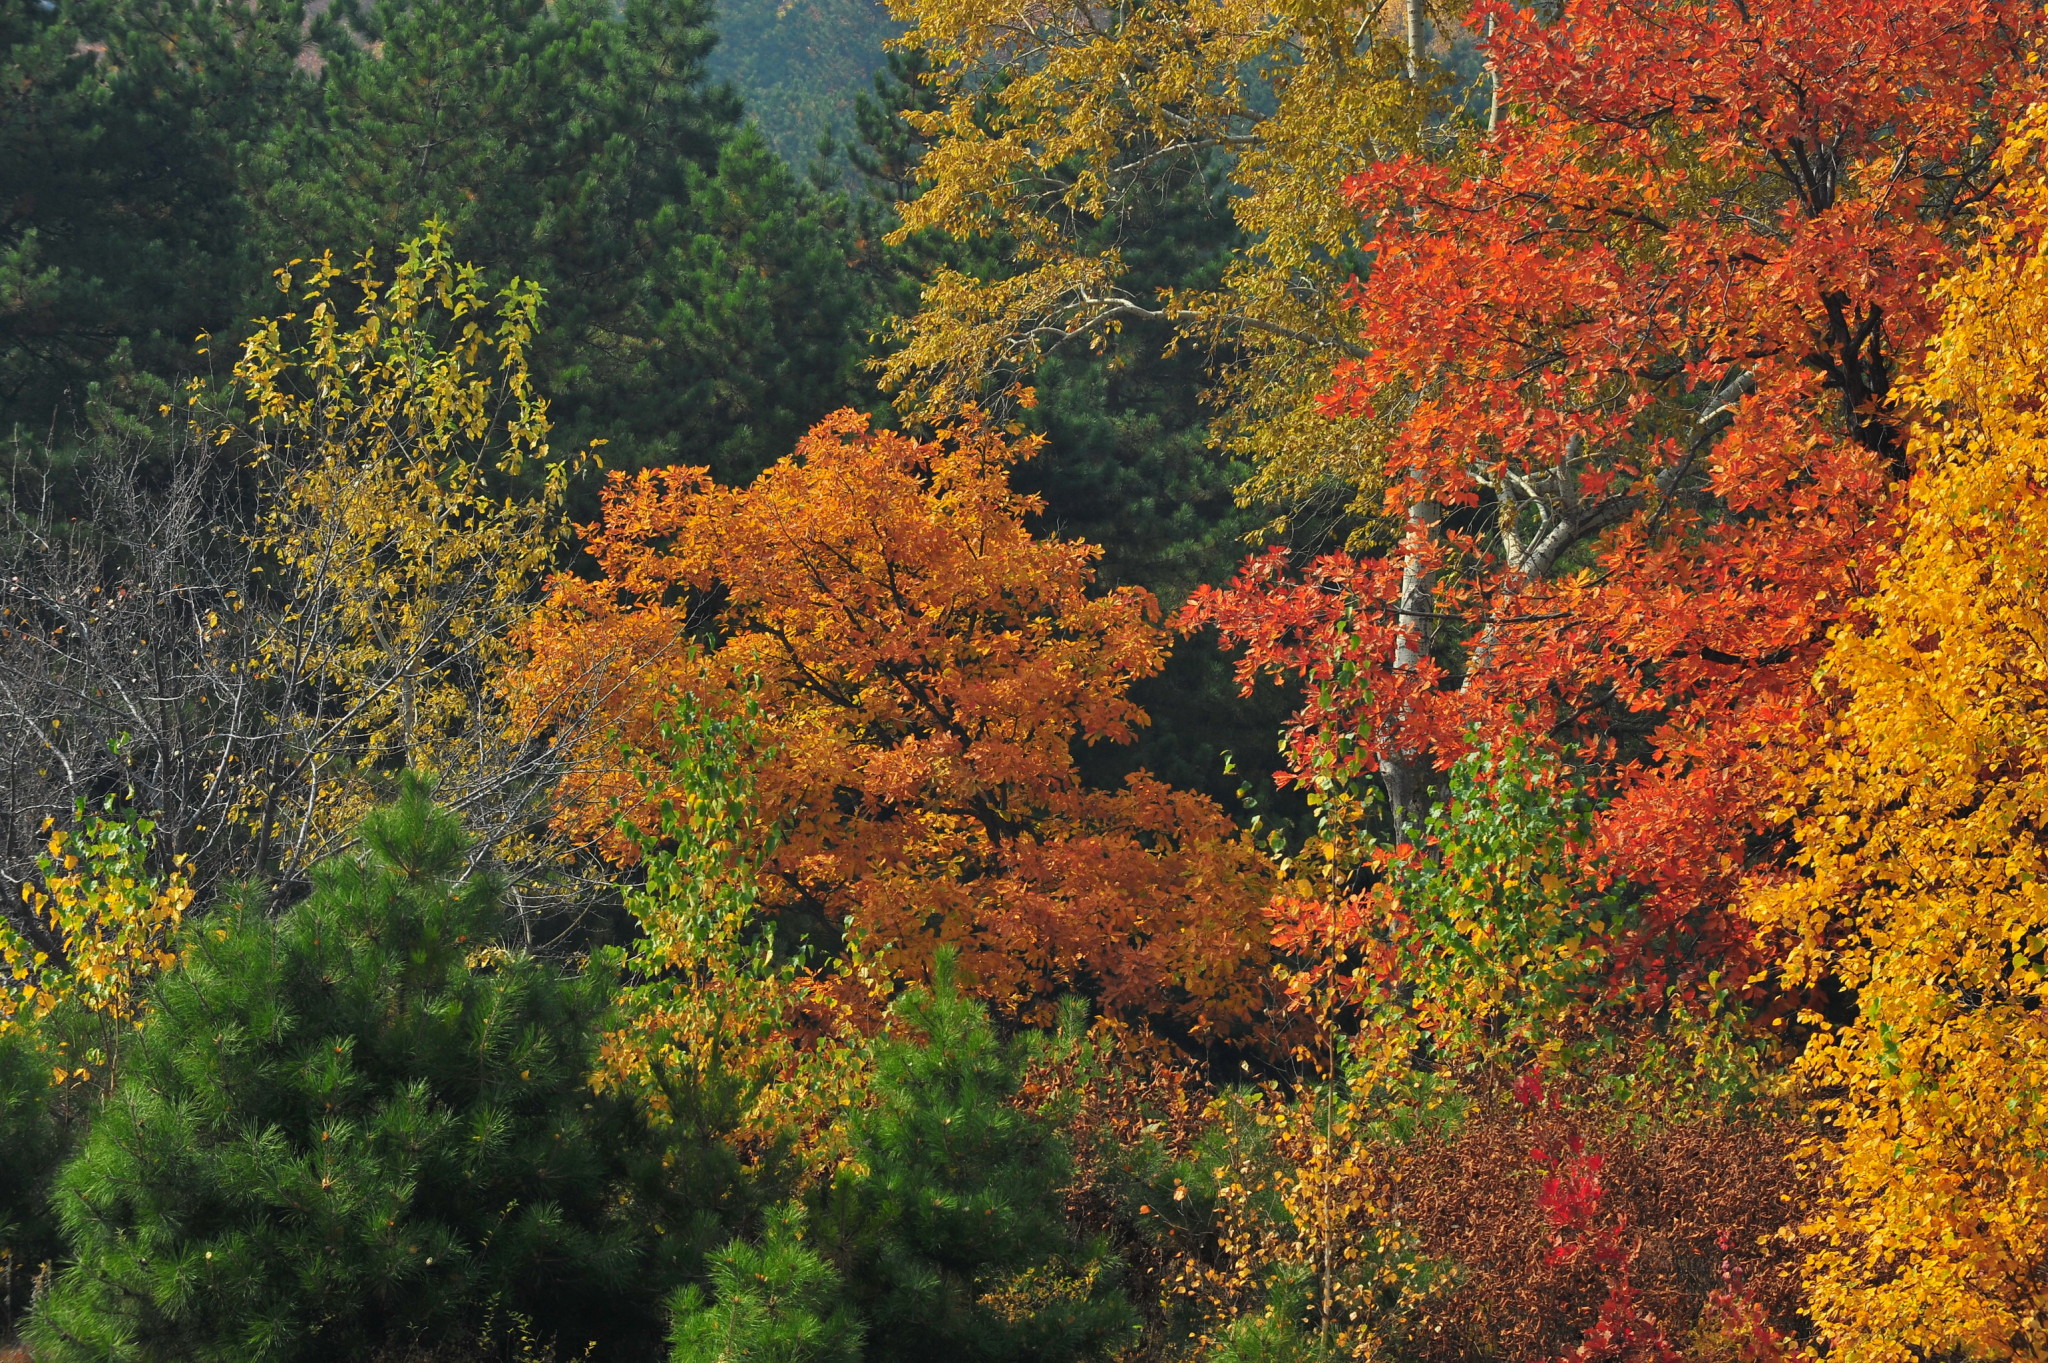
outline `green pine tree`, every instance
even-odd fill
[[[1104,1244],[1077,1231],[1064,1214],[1069,1157],[1053,1121],[1016,1103],[1033,1043],[1029,1037],[1003,1041],[995,1035],[984,1009],[958,992],[943,961],[932,989],[911,991],[893,1009],[910,1036],[877,1043],[871,1105],[852,1119],[862,1173],[841,1179],[827,1198],[824,1218],[845,1274],[848,1299],[865,1319],[871,1363],[1069,1363],[1112,1356],[1135,1339],[1136,1315],[1116,1284],[1116,1267]]]
[[[465,839],[451,816],[432,807],[425,782],[409,776],[399,802],[364,821],[361,854],[318,867],[311,896],[274,921],[252,905],[220,907],[190,931],[185,963],[159,981],[150,1016],[82,1150],[60,1177],[57,1208],[73,1260],[41,1300],[28,1330],[39,1360],[355,1360],[387,1350],[471,1342],[498,1321],[564,1347],[653,1348],[664,1297],[697,1269],[737,1188],[733,1160],[711,1133],[696,1128],[661,1150],[635,1110],[588,1089],[597,1026],[615,982],[604,967],[573,973],[505,948],[497,885],[465,870]]]
[[[800,1239],[803,1224],[799,1209],[791,1207],[772,1217],[759,1244],[737,1239],[710,1259],[711,1296],[695,1284],[685,1288],[672,1302],[671,1363],[857,1363],[861,1356],[860,1323],[844,1303],[840,1278],[833,1266]]]
[[[49,1060],[33,1031],[20,1027],[0,1030],[0,1340],[6,1337],[27,1301],[37,1272],[59,1254],[59,1244],[50,1204],[50,1186],[66,1146]]]
[[[305,14],[300,0],[7,0],[0,8],[0,437],[19,427],[41,440],[53,425],[66,431],[95,395],[136,400],[164,391],[151,377],[191,370],[196,336],[229,324],[264,271],[244,180],[267,164],[264,149],[275,128],[296,126],[314,87],[298,67]]]
[[[811,421],[872,390],[863,372],[870,293],[842,202],[801,182],[741,122],[737,97],[705,74],[713,39],[710,0],[362,0],[336,12],[358,38],[325,46],[319,116],[279,144],[286,173],[252,189],[272,227],[266,248],[278,257],[401,242],[431,216],[448,223],[455,253],[501,282],[517,275],[544,288],[547,325],[535,348],[535,373],[551,398],[558,442],[609,441],[608,463],[708,462],[725,478],[743,477],[787,451]]]
[[[122,412],[152,412],[178,379],[212,364],[194,349],[204,332],[216,357],[231,352],[248,317],[276,311],[271,269],[308,254],[394,248],[433,216],[451,224],[456,251],[502,283],[516,275],[542,285],[548,320],[534,357],[564,444],[608,440],[611,463],[698,462],[739,481],[790,449],[810,423],[839,405],[874,405],[867,339],[891,299],[894,264],[849,198],[801,180],[742,123],[737,97],[707,76],[712,0],[268,0],[4,0],[0,27],[0,421],[36,437],[67,432],[102,398]]]
[[[634,445],[633,458],[708,464],[724,482],[740,483],[786,454],[817,419],[843,406],[879,409],[879,398],[866,371],[870,332],[877,327],[894,278],[894,260],[874,236],[862,236],[847,198],[799,180],[751,126],[727,140],[714,168],[691,173],[689,200],[661,216],[649,235],[661,246],[645,277],[638,325],[647,343],[619,360],[589,388],[567,390],[588,429],[616,429]]]

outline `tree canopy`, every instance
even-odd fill
[[[2042,906],[2047,160],[2039,6],[2016,0],[1544,0],[1063,2],[740,0],[20,0],[0,26],[0,1315],[0,1360],[349,1359],[373,1363],[1072,1363],[2038,1363],[2048,1355],[2048,917]]]

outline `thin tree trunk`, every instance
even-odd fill
[[[1397,612],[1397,638],[1391,663],[1396,673],[1412,671],[1431,654],[1434,641],[1435,570],[1429,563],[1428,546],[1442,517],[1442,506],[1425,495],[1409,506],[1409,542]],[[1418,833],[1428,813],[1436,783],[1434,756],[1425,746],[1405,742],[1401,733],[1405,716],[1395,716],[1383,743],[1380,773],[1388,799],[1393,836],[1399,842]],[[1430,34],[1424,0],[1404,0],[1406,75],[1412,85],[1419,85]]]
[[[1411,671],[1432,654],[1435,570],[1428,563],[1425,548],[1441,520],[1441,506],[1426,497],[1411,505],[1409,512],[1409,546],[1397,610],[1397,641],[1391,661],[1396,672]],[[1427,814],[1435,779],[1433,756],[1425,748],[1401,745],[1398,720],[1381,763],[1381,776],[1387,792],[1395,837],[1398,841],[1420,827]]]
[[[1492,60],[1490,52],[1486,68],[1488,81],[1489,99],[1486,126],[1488,134],[1493,134],[1497,130],[1500,99],[1499,77],[1496,63]],[[1485,37],[1490,42],[1494,32],[1495,19],[1490,14],[1486,20]]]

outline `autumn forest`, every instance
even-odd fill
[[[887,0],[244,0],[5,0],[0,41],[0,1361],[52,1363],[2045,1363],[2048,1346],[2048,12],[2017,0]]]

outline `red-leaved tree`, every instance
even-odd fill
[[[1479,736],[1520,730],[1592,758],[1604,807],[1589,845],[1606,871],[1641,886],[1642,909],[1614,963],[1652,1003],[1721,971],[1740,982],[1751,934],[1729,906],[1739,877],[1774,858],[1768,815],[1775,753],[1818,719],[1807,681],[1830,632],[1888,555],[1909,458],[1891,391],[1936,322],[1928,283],[1951,265],[1995,183],[1991,154],[2008,115],[2032,90],[2026,57],[2040,30],[2039,7],[2017,0],[1901,5],[1880,1],[1568,0],[1554,19],[1489,0],[1468,21],[1483,32],[1504,116],[1461,160],[1401,158],[1359,172],[1347,190],[1375,226],[1371,274],[1352,289],[1365,358],[1344,364],[1326,401],[1333,420],[1371,414],[1387,424],[1390,508],[1409,528],[1387,557],[1327,556],[1297,573],[1277,552],[1190,604],[1186,624],[1215,623],[1254,671],[1295,672],[1311,682],[1292,745],[1297,775],[1359,739],[1389,797],[1397,833],[1417,830],[1449,764]]]

